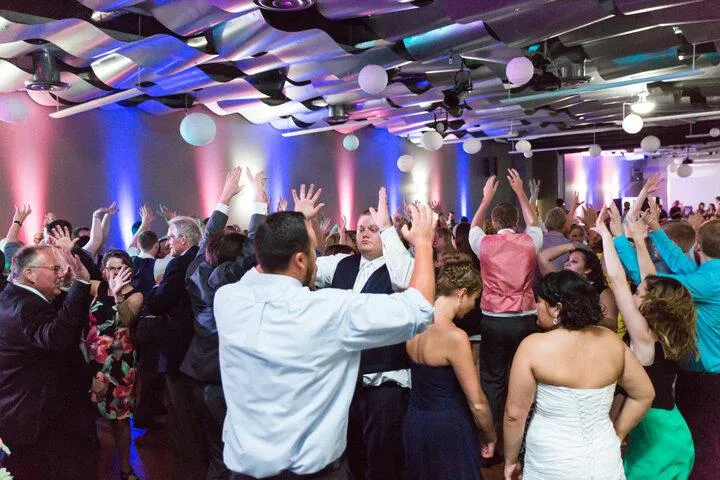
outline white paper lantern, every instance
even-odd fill
[[[442,147],[443,143],[443,138],[441,134],[434,130],[430,130],[422,134],[421,143],[422,147],[430,151],[435,151]]]
[[[668,166],[668,170],[672,173],[674,173],[678,171],[679,165],[673,162]]]
[[[516,151],[526,153],[524,152],[529,152],[532,148],[532,146],[530,142],[526,140],[523,139],[518,141],[515,146]]]
[[[650,135],[643,138],[641,142],[641,148],[644,152],[649,153],[653,153],[657,151],[661,146],[661,142],[659,138],[653,135]]]
[[[525,158],[529,158],[533,157],[533,152],[531,151],[526,151],[528,152],[523,152],[523,155]]]
[[[463,150],[468,154],[475,154],[480,151],[482,147],[482,143],[479,139],[472,137],[463,140]]]
[[[632,113],[626,116],[623,120],[622,125],[623,130],[627,133],[631,134],[635,134],[639,132],[643,126],[643,118],[636,114]]]
[[[0,121],[12,123],[21,122],[27,118],[30,110],[28,104],[16,95],[6,94],[8,95],[0,95]]]
[[[384,68],[378,65],[374,65],[370,64],[363,67],[360,72],[358,78],[358,82],[361,89],[365,92],[372,95],[376,95],[382,92],[386,87],[388,83],[388,76]]]
[[[525,57],[515,57],[506,65],[506,76],[511,83],[518,86],[526,84],[532,79],[534,72],[534,67],[532,61]]]
[[[405,173],[411,172],[414,166],[414,160],[412,156],[405,154],[398,158],[397,162],[397,166],[399,170]]]
[[[346,150],[350,151],[354,151],[358,148],[360,143],[359,140],[357,136],[353,134],[348,134],[350,135],[346,135],[343,139],[343,146]]]
[[[681,164],[680,166],[679,164],[677,171],[677,175],[682,178],[686,178],[692,175],[693,171],[693,170],[690,164]]]
[[[216,125],[213,119],[208,115],[201,113],[193,113],[185,116],[180,125],[180,133],[183,139],[189,144],[196,146],[201,146],[209,144],[214,138],[216,134]]]
[[[709,133],[711,137],[716,137],[720,136],[720,128],[713,128],[711,129],[710,129]]]
[[[600,157],[602,153],[602,151],[601,147],[597,144],[593,144],[592,146],[591,144],[588,150],[589,156],[594,157]]]

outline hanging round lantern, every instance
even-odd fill
[[[381,93],[386,87],[388,83],[388,75],[384,68],[378,65],[371,64],[363,67],[360,72],[358,78],[358,82],[361,89],[365,92],[371,95],[376,95]]]
[[[422,134],[421,143],[422,147],[430,151],[435,151],[442,147],[443,143],[443,138],[441,134],[434,130],[430,130]]]
[[[601,147],[597,144],[593,144],[592,146],[591,144],[588,150],[589,156],[596,158],[596,157],[600,157],[602,153],[602,151]]]
[[[480,151],[482,147],[482,143],[478,138],[471,137],[464,140],[462,146],[463,144],[463,149],[465,153],[470,154],[475,154]]]
[[[28,104],[16,95],[4,94],[0,96],[0,121],[11,123],[23,122],[28,116],[30,111]]]
[[[532,61],[525,57],[515,57],[509,61],[506,67],[506,75],[509,81],[513,84],[519,86],[526,84],[531,80],[534,74],[534,67]]]
[[[350,151],[354,151],[358,149],[360,143],[358,137],[353,134],[348,134],[343,139],[343,146],[346,150]]]
[[[414,160],[412,156],[405,154],[398,158],[397,162],[397,166],[399,170],[405,173],[411,172],[414,166]]]
[[[712,137],[716,137],[720,136],[720,128],[711,128],[709,132],[710,136]]]
[[[516,151],[521,152],[523,153],[528,152],[532,149],[532,146],[530,142],[526,140],[523,139],[518,141],[515,145],[515,147]]]
[[[680,165],[679,164],[677,171],[677,175],[682,178],[686,178],[691,176],[693,172],[693,170],[690,164],[684,163]]]
[[[643,124],[643,118],[636,114],[632,113],[626,116],[623,120],[622,125],[623,130],[627,133],[631,134],[635,134],[642,130]]]
[[[533,156],[533,152],[531,151],[526,151],[528,152],[523,152],[523,156],[526,158],[532,158]]]
[[[213,119],[208,115],[201,113],[192,113],[184,117],[180,125],[180,133],[183,139],[189,144],[196,146],[203,146],[209,144],[214,138],[216,134],[216,125]]]
[[[641,142],[641,149],[646,153],[654,153],[660,148],[661,144],[660,139],[654,135],[650,135],[643,138]]]

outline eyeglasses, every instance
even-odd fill
[[[114,267],[106,266],[105,269],[106,270],[113,272],[118,272],[124,268],[123,266],[119,267]]]
[[[56,274],[60,273],[62,271],[62,267],[57,265],[51,267],[45,266],[29,266],[25,268],[37,268],[50,270],[54,272]]]

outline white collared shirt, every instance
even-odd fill
[[[50,302],[43,294],[33,287],[31,286],[20,283],[13,282],[13,285],[27,290],[35,294],[47,302],[50,303]]]
[[[400,343],[423,331],[433,318],[433,307],[416,289],[390,295],[362,294],[345,290],[325,289],[313,292],[292,277],[260,273],[252,269],[239,282],[221,287],[215,295],[214,310],[218,330],[220,366],[227,411],[223,431],[224,463],[233,471],[261,478],[287,470],[301,475],[317,472],[339,457],[345,449],[349,406],[356,386],[361,350]]]

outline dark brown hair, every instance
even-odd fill
[[[681,220],[671,220],[663,225],[662,229],[666,234],[682,251],[687,253],[694,245],[696,237],[696,233],[690,224]]]
[[[517,207],[510,203],[504,202],[497,205],[492,209],[491,216],[492,221],[502,229],[505,228],[515,228],[518,222],[519,214]]]
[[[445,296],[450,295],[457,290],[464,288],[470,293],[474,293],[482,289],[482,282],[479,271],[475,267],[470,256],[463,253],[447,253],[441,256],[441,264],[436,273],[436,296]]]
[[[701,226],[697,233],[697,239],[703,252],[709,257],[714,258],[720,258],[720,220],[709,220]]]
[[[227,229],[213,233],[209,238],[207,248],[205,254],[205,261],[212,266],[215,267],[225,262],[229,262],[234,261],[241,255],[246,238],[243,234]]]

